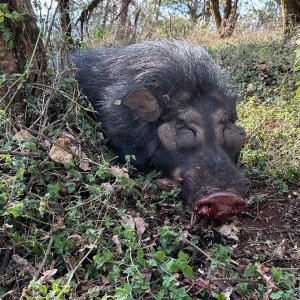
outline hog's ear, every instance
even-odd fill
[[[162,110],[158,103],[156,98],[155,97],[149,90],[146,90],[142,89],[144,90],[139,90],[134,92],[130,94],[123,100],[123,104],[128,107],[132,110],[137,114],[139,118],[145,121],[152,122],[156,121],[161,114]]]

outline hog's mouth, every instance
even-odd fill
[[[201,217],[207,218],[211,218],[220,219],[233,217],[243,211],[247,203],[242,198],[235,194],[230,192],[217,192],[207,196],[196,201],[194,205],[194,210],[197,215]]]

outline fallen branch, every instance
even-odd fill
[[[22,152],[7,150],[0,150],[0,154],[10,155],[17,156],[24,156],[35,157],[39,158],[40,157],[40,153],[36,152]]]

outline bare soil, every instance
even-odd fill
[[[256,257],[265,262],[265,265],[278,267],[295,269],[300,273],[300,193],[299,189],[295,186],[292,186],[288,194],[284,194],[274,190],[266,188],[262,188],[254,192],[251,198],[254,202],[248,206],[246,210],[238,219],[241,229],[238,236],[240,241],[237,250],[247,257]]]

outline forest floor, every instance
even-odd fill
[[[130,164],[130,156],[126,165],[120,165],[107,148],[101,129],[88,115],[89,108],[84,108],[74,79],[67,71],[58,74],[49,85],[24,85],[25,100],[27,105],[25,113],[12,114],[7,110],[0,110],[0,134],[1,138],[0,173],[0,299],[189,299],[300,299],[300,187],[299,180],[300,118],[299,113],[300,95],[296,91],[297,74],[293,72],[296,44],[292,41],[284,41],[274,33],[260,34],[259,38],[251,36],[220,41],[205,41],[206,48],[228,73],[241,98],[238,108],[239,122],[247,131],[248,140],[243,150],[240,163],[249,181],[250,197],[244,212],[230,220],[201,220],[196,218],[180,199],[180,190],[168,184],[158,172],[138,173]],[[18,156],[9,151],[19,152]]]

